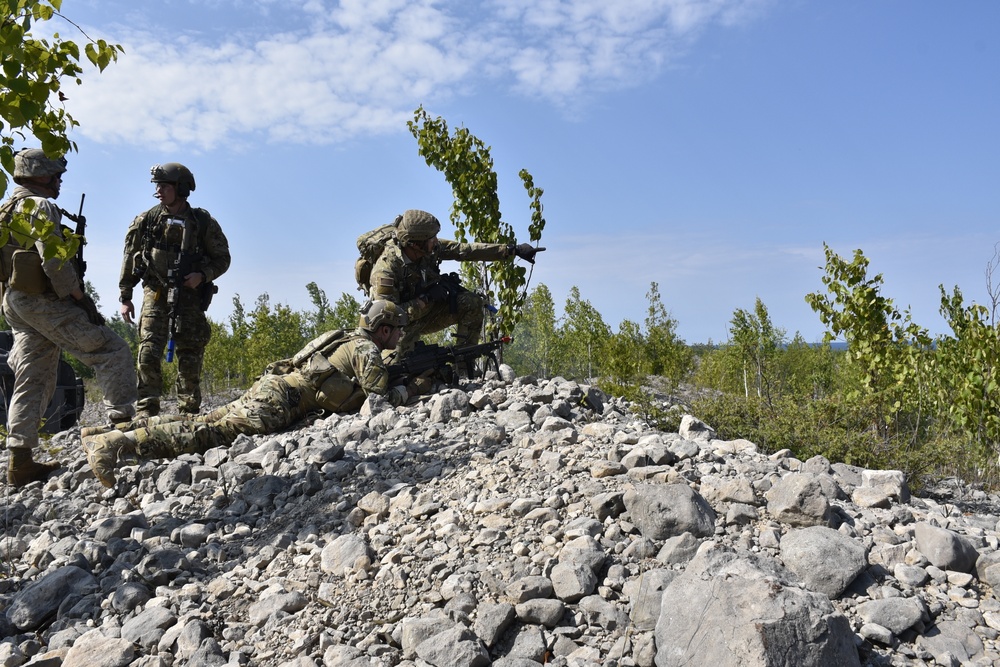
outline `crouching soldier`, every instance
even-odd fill
[[[116,484],[115,469],[120,458],[141,459],[173,458],[186,453],[201,453],[215,447],[229,447],[239,434],[253,435],[274,433],[289,427],[307,415],[319,412],[351,412],[359,410],[369,394],[385,396],[393,405],[405,404],[411,396],[427,392],[434,385],[430,377],[411,378],[408,383],[391,386],[381,352],[395,348],[408,318],[402,309],[389,301],[374,301],[363,309],[357,330],[328,332],[316,338],[292,358],[271,363],[261,377],[240,398],[205,415],[168,415],[136,420],[120,426],[84,430],[83,446],[89,465],[100,482],[108,488]]]

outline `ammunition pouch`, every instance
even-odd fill
[[[365,400],[365,393],[354,381],[339,371],[335,371],[323,381],[316,393],[316,402],[320,408],[333,412],[340,412],[349,411],[360,405]]]
[[[42,294],[51,290],[51,283],[43,270],[41,256],[33,249],[18,249],[13,252],[11,264],[11,274],[9,280],[10,287],[29,294]]]

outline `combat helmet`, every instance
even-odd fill
[[[151,182],[156,183],[170,183],[175,185],[179,197],[183,198],[187,198],[196,188],[195,180],[192,172],[186,167],[179,163],[173,162],[169,163],[154,165],[151,169]]]
[[[408,323],[407,313],[399,306],[391,301],[381,300],[368,301],[362,308],[359,320],[359,327],[369,332],[373,332],[383,325],[389,325],[395,327],[403,327]]]
[[[53,159],[48,157],[43,150],[35,148],[19,150],[14,156],[14,178],[16,183],[21,178],[42,177],[50,177],[66,172],[67,162],[64,157]]]
[[[422,242],[432,238],[440,232],[441,226],[437,218],[431,214],[421,210],[412,209],[404,212],[396,230],[396,238],[404,245],[414,242]]]

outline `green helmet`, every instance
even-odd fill
[[[19,150],[14,156],[14,179],[53,176],[66,172],[67,160],[62,157],[55,159],[49,158],[43,150],[34,148]]]
[[[192,172],[186,167],[179,163],[167,163],[154,165],[150,170],[152,175],[151,182],[156,183],[169,183],[174,184],[177,189],[178,196],[185,198],[189,196],[196,188],[195,180]]]
[[[382,300],[369,301],[362,307],[359,322],[359,327],[370,332],[376,331],[381,325],[389,325],[395,327],[401,327],[406,325],[408,321],[407,314],[401,307],[390,301]]]
[[[396,238],[404,245],[414,242],[426,241],[436,236],[440,231],[441,225],[437,218],[430,213],[420,210],[411,209],[404,212],[396,230]]]

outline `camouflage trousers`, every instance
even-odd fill
[[[199,290],[182,289],[174,339],[177,368],[177,383],[178,408],[181,412],[198,413],[201,403],[201,378],[205,348],[210,340],[211,327],[202,308]],[[162,360],[167,345],[170,309],[167,303],[166,289],[154,290],[145,286],[141,313],[138,321],[139,333],[138,368],[138,409],[156,415],[159,411],[159,400],[163,389]]]
[[[166,415],[134,420],[116,427],[131,433],[137,444],[137,450],[141,458],[171,458],[188,453],[201,453],[216,447],[229,447],[239,434],[251,435],[275,433],[290,426],[303,417],[305,410],[300,408],[300,391],[290,386],[280,375],[266,375],[260,379],[238,399],[207,414],[201,415]]]
[[[419,318],[412,319],[404,328],[404,332],[396,346],[396,359],[400,357],[411,350],[423,335],[440,331],[452,325],[457,325],[455,333],[456,345],[478,344],[484,319],[485,298],[474,292],[464,291],[458,294],[456,312],[452,313],[448,302],[439,302],[431,304]]]
[[[55,391],[58,364],[63,350],[94,370],[97,383],[104,396],[103,402],[110,420],[128,419],[135,415],[136,375],[130,349],[124,340],[108,327],[92,324],[82,309],[52,293],[34,295],[7,288],[3,301],[3,313],[13,332],[13,346],[7,361],[16,376],[8,414],[7,447],[34,448],[38,443],[38,431],[42,417]]]

